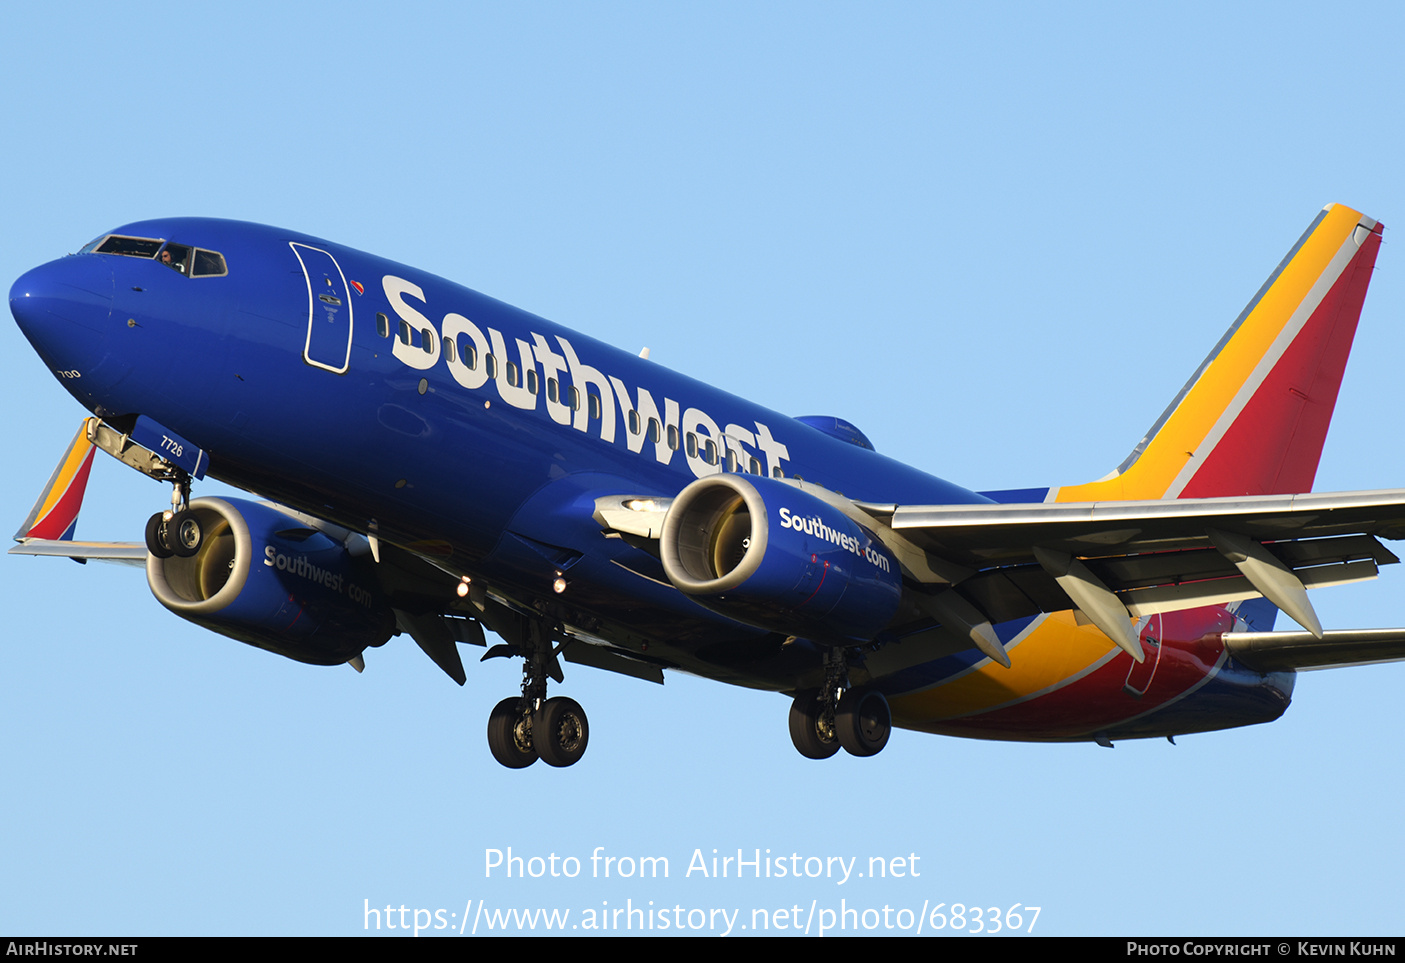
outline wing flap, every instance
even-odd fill
[[[1282,576],[1277,587],[1245,569],[1225,547],[1189,548],[1173,551],[1145,551],[1140,554],[1089,554],[1081,559],[1086,573],[1115,594],[1132,618],[1268,595],[1279,606],[1284,581],[1299,591],[1374,579],[1379,567],[1400,560],[1369,534],[1351,534],[1293,541],[1270,541],[1262,544],[1262,556],[1278,561]],[[957,584],[957,589],[993,621],[1005,621],[1066,608],[1077,601],[1055,574],[1036,562],[989,566]],[[1210,526],[1195,537],[1191,526],[1180,537],[1181,544],[1212,543]],[[1301,601],[1294,619],[1301,616],[1307,628],[1319,628],[1308,604]],[[1030,554],[1039,546],[1031,541]],[[1056,539],[1043,544],[1060,545]]]

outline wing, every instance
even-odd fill
[[[956,590],[996,621],[1054,609],[1070,601],[1111,638],[1139,658],[1141,650],[1129,617],[1265,595],[1319,640],[1324,633],[1304,589],[1374,577],[1378,565],[1398,561],[1375,537],[1399,538],[1405,531],[1405,491],[1298,495],[1311,487],[1383,230],[1376,221],[1341,205],[1330,205],[1319,214],[1120,468],[1094,483],[1034,493],[1036,504],[935,506],[860,505],[926,553],[975,571]]]
[[[1324,632],[1305,590],[1375,578],[1381,565],[1399,561],[1378,539],[1405,536],[1405,490],[1116,502],[905,506],[856,502],[800,480],[752,480],[747,487],[774,486],[797,490],[840,512],[872,534],[893,556],[910,588],[906,596],[926,616],[958,631],[994,660],[1009,664],[989,625],[1045,612],[1075,609],[1140,662],[1143,654],[1134,624],[1137,617],[1264,596],[1304,627],[1312,640],[1324,640]],[[597,500],[595,519],[605,528],[645,545],[659,537],[682,500],[611,495]],[[1338,646],[1328,662],[1360,661]],[[699,528],[697,518],[677,522]]]
[[[80,542],[73,539],[96,449],[89,439],[90,422],[86,419],[67,448],[27,517],[14,537],[20,543],[8,550],[10,554],[68,557],[83,562],[92,559],[138,565],[145,565],[147,552],[144,544],[132,542]]]
[[[110,542],[38,539],[34,538],[24,538],[18,544],[10,548],[8,554],[56,557],[66,557],[82,562],[93,560],[113,562],[144,567],[148,552],[144,544],[139,542]]]
[[[856,505],[924,552],[973,571],[954,588],[994,622],[1074,606],[1128,651],[1138,650],[1130,618],[1263,595],[1319,639],[1324,631],[1306,596],[1306,589],[1374,578],[1379,566],[1399,560],[1376,539],[1405,536],[1405,489],[1384,491],[1116,502],[934,506]]]

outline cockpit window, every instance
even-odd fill
[[[228,272],[224,257],[216,252],[200,249],[195,249],[192,276],[196,277],[209,276],[225,276]]]
[[[190,247],[172,242],[167,244],[160,252],[158,259],[162,264],[182,274],[188,274],[191,251]]]
[[[159,239],[153,239],[107,235],[83,247],[82,253],[101,253],[154,259],[163,242]]]
[[[133,237],[111,234],[104,235],[84,246],[80,253],[98,253],[155,259],[180,274],[190,277],[222,277],[228,274],[227,264],[223,255],[213,251],[194,248],[188,245],[156,239]]]

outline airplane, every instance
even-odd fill
[[[129,223],[15,280],[9,302],[18,326],[61,385],[89,412],[18,534],[12,553],[136,563],[162,607],[207,629],[307,664],[365,666],[364,652],[406,634],[457,684],[467,680],[460,645],[522,662],[523,684],[489,712],[489,751],[505,767],[574,765],[589,745],[589,718],[573,698],[547,695],[569,662],[661,684],[668,669],[789,696],[789,736],[803,757],[875,756],[896,728],[981,739],[1097,743],[1185,734],[1273,721],[1288,708],[1297,670],[1405,659],[1405,629],[1324,630],[1306,590],[1368,579],[1397,559],[1379,540],[1405,538],[1405,490],[1310,493],[1382,234],[1380,223],[1340,204],[1322,210],[1126,460],[1103,479],[1072,486],[976,492],[881,455],[859,428],[836,416],[789,417],[446,280],[320,238],[230,219],[172,218]],[[97,450],[171,486],[170,506],[150,516],[142,542],[82,542],[73,535]],[[205,476],[250,492],[254,499],[191,496]],[[1280,609],[1301,629],[1273,631]]]

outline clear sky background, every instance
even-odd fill
[[[974,489],[1085,482],[1121,462],[1324,203],[1346,202],[1388,228],[1317,481],[1317,490],[1405,487],[1399,412],[1405,404],[1405,255],[1389,227],[1405,223],[1401,7],[1393,4],[830,4],[759,4],[387,4],[9,5],[0,16],[4,283],[124,222],[161,215],[212,215],[280,224],[419,266],[787,412],[848,417],[886,453]],[[507,772],[489,757],[486,713],[521,680],[514,662],[470,663],[468,685],[457,688],[405,638],[368,653],[366,673],[292,663],[182,622],[156,604],[137,569],[5,556],[0,568],[0,932],[36,934],[359,934],[369,906],[571,909],[634,907],[762,909],[1042,906],[1034,934],[1400,934],[1404,928],[1400,664],[1304,674],[1285,718],[1266,727],[1104,747],[980,743],[898,732],[878,758],[805,761],[789,745],[785,698],[671,674],[662,687],[569,665],[565,687],[591,714],[591,746],[578,767]],[[83,415],[9,323],[0,326],[6,455],[0,480],[11,524],[18,526]],[[713,851],[812,857],[918,856],[918,878],[718,881],[685,874],[691,854]],[[168,491],[105,457],[96,466],[78,537],[135,540]],[[1405,572],[1394,566],[1376,582],[1314,595],[1328,628],[1405,625]],[[583,859],[577,879],[485,879],[485,849]],[[668,856],[669,880],[590,879],[593,850],[614,856]]]

